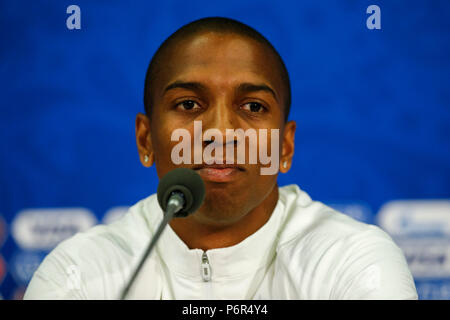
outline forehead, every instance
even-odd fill
[[[229,33],[205,32],[177,42],[170,46],[159,66],[158,79],[154,85],[158,92],[169,83],[179,80],[184,81],[199,81],[218,88],[230,88],[244,82],[266,83],[276,90],[279,96],[283,96],[281,74],[279,64],[275,55],[269,48],[255,40],[248,37]]]

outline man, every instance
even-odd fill
[[[245,148],[245,163],[222,161],[219,151],[214,153],[214,161],[187,161],[175,164],[173,151],[180,142],[172,134],[181,127],[198,141],[199,135],[202,149],[213,145],[238,151],[241,142],[234,136],[229,140],[229,128],[271,132],[266,140],[258,138],[259,148],[266,148],[268,141],[277,142],[270,152],[279,155],[276,160],[277,169],[284,173],[291,168],[294,150],[295,121],[287,121],[290,105],[290,87],[288,74],[281,58],[269,42],[255,30],[234,20],[223,18],[204,18],[182,27],[165,41],[154,56],[147,72],[144,99],[146,114],[138,114],[136,121],[136,139],[141,162],[146,168],[155,165],[159,178],[180,165],[196,170],[205,182],[206,190],[205,201],[198,211],[185,218],[173,218],[161,237],[155,250],[145,263],[127,298],[152,299],[418,299],[414,284],[402,252],[382,230],[356,221],[314,200],[295,185],[278,188],[276,174],[261,174],[268,164],[250,163],[250,141]],[[118,299],[162,218],[156,195],[152,195],[134,205],[120,221],[108,226],[98,226],[61,243],[44,261],[35,274],[24,297],[30,299]],[[224,136],[207,137],[201,134],[209,129],[217,130]],[[198,150],[194,151],[184,158],[189,160],[198,156]],[[199,122],[202,126],[201,132],[194,128]]]

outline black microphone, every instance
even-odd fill
[[[157,193],[158,202],[164,213],[163,221],[160,224],[144,254],[141,259],[139,264],[121,295],[121,300],[125,299],[129,291],[145,261],[147,259],[167,224],[174,217],[186,217],[197,210],[203,202],[205,194],[205,188],[204,183],[200,176],[193,170],[185,168],[177,168],[166,174],[161,180],[158,186]]]

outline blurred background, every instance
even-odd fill
[[[74,0],[42,1],[0,0],[0,294],[3,299],[21,299],[27,284],[43,258],[62,240],[99,223],[108,223],[121,216],[129,206],[155,192],[158,182],[155,168],[145,169],[139,162],[134,133],[135,115],[143,110],[143,88],[146,69],[153,54],[164,39],[181,26],[193,20],[208,16],[223,16],[237,19],[257,29],[271,41],[283,57],[291,76],[293,101],[290,118],[297,121],[296,150],[292,171],[279,177],[279,185],[296,183],[314,199],[321,201],[361,221],[378,225],[388,232],[404,251],[415,280],[420,299],[450,299],[450,0],[349,1],[245,1],[241,0],[215,1],[91,1]],[[368,5],[378,5],[381,12],[381,29],[368,29],[366,23],[371,14],[366,13]],[[65,10],[75,3],[81,10],[80,29],[68,29],[66,21],[72,15]]]

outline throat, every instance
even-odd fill
[[[201,249],[204,251],[211,249],[228,247],[233,246],[241,242],[251,235],[259,230],[263,225],[267,223],[270,218],[278,200],[278,187],[275,187],[276,193],[274,194],[271,193],[261,204],[243,215],[238,219],[232,223],[227,224],[221,223],[209,223],[195,216],[197,213],[184,218],[175,218],[170,221],[169,225],[178,236],[186,245],[190,249]]]

